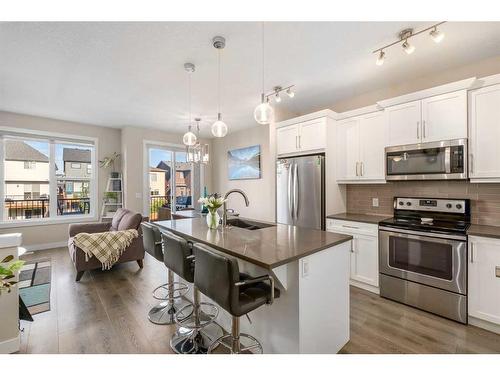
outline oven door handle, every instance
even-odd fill
[[[431,237],[436,240],[440,240],[444,243],[447,243],[451,241],[460,241],[464,242],[467,240],[466,236],[454,235],[441,234],[429,232],[424,232],[407,230],[389,227],[380,227],[379,231],[387,232],[396,236],[403,237],[413,238],[418,239],[423,239]]]

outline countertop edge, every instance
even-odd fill
[[[373,215],[369,214],[349,213],[345,212],[343,213],[339,213],[326,216],[326,218],[333,219],[349,221],[360,222],[377,225],[377,224],[386,219],[391,218],[391,216],[387,215]]]
[[[485,237],[487,238],[500,239],[500,226],[481,225],[479,224],[472,224],[467,231],[467,235],[470,236]]]

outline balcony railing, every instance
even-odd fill
[[[8,220],[23,220],[35,218],[44,218],[49,217],[49,198],[44,198],[42,199],[20,199],[18,200],[6,199],[4,204],[5,208],[6,216]],[[65,215],[86,214],[90,214],[90,198],[58,198],[57,203],[57,215]]]
[[[160,207],[172,208],[171,205],[171,196],[161,196],[150,196],[150,220],[153,221],[158,220],[158,213]],[[178,210],[184,209],[192,206],[192,196],[176,196],[176,205],[175,209]]]

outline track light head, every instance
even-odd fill
[[[289,97],[292,98],[296,95],[295,94],[292,90],[291,88],[292,87],[288,88],[286,92]]]
[[[404,50],[408,55],[412,54],[415,50],[415,47],[408,42],[408,40],[404,40],[406,41],[402,44],[402,46]]]
[[[436,29],[438,28],[436,26],[429,34],[435,43],[439,43],[444,39],[445,35],[444,33]]]
[[[379,66],[383,65],[385,60],[385,52],[382,50],[381,50],[376,60],[376,65]]]

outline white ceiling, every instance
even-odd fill
[[[201,116],[204,120],[202,134],[209,135],[209,123],[214,120],[217,112],[216,91],[217,53],[210,43],[214,35],[223,35],[228,42],[223,54],[223,85],[222,114],[231,131],[254,126],[253,111],[261,91],[261,24],[253,22],[222,23],[218,22],[112,23],[52,23],[0,23],[0,110],[115,127],[130,125],[156,128],[172,132],[185,132],[187,120],[187,74],[183,69],[184,62],[193,62],[197,67],[192,79],[192,117]],[[388,50],[386,63],[380,67],[376,66],[371,51],[394,40],[397,31],[409,26],[419,29],[432,24],[428,22],[277,22],[266,24],[266,91],[277,85],[295,84],[297,93],[294,99],[284,99],[279,105],[294,113],[303,113],[328,107],[337,101],[436,71],[440,71],[500,54],[500,22],[484,23],[446,23],[441,28],[446,34],[445,40],[438,46],[425,34],[411,39],[417,50],[408,57],[398,46]]]

